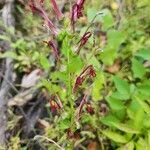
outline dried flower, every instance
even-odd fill
[[[50,100],[50,108],[52,112],[56,112],[57,110],[58,108],[59,110],[59,107],[57,103],[56,104],[55,100]]]
[[[90,77],[96,77],[96,73],[92,65],[89,70],[89,74],[88,72],[89,76]]]
[[[91,77],[95,77],[96,75],[96,73],[94,69],[93,65],[90,65],[86,67],[80,74],[76,79],[75,84],[73,88],[73,90],[74,94],[77,90],[82,84],[89,75],[90,79]]]
[[[58,110],[63,108],[62,102],[61,101],[58,95],[52,95],[49,102],[50,104],[50,108],[53,114],[57,114]]]
[[[91,37],[92,33],[90,32],[86,32],[82,37],[80,41],[79,42],[80,44],[77,51],[77,54],[81,53],[80,52],[81,47],[83,47],[87,42],[90,37]]]
[[[89,114],[93,115],[94,114],[94,110],[91,104],[89,103],[87,103],[86,106],[86,110]]]
[[[63,16],[62,12],[60,11],[58,6],[55,0],[51,0],[52,5],[53,9],[55,12],[58,18],[61,19]]]
[[[54,25],[50,19],[48,17],[45,11],[41,5],[40,3],[37,5],[35,5],[34,0],[30,0],[29,2],[29,6],[33,13],[36,13],[42,17],[46,23],[46,24],[55,36],[56,35],[58,34],[58,30]]]
[[[74,27],[75,29],[74,25],[77,19],[78,19],[83,16],[82,10],[84,9],[84,4],[85,0],[79,0],[73,5],[72,9],[71,18],[72,28],[73,26],[73,31],[75,30]]]

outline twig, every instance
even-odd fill
[[[8,80],[7,79],[0,71],[0,75],[3,79],[4,80],[8,83],[17,94],[19,94],[19,92],[13,84]]]
[[[37,140],[38,138],[42,138],[54,144],[61,150],[66,150],[63,148],[57,143],[55,141],[44,136],[38,135],[37,134],[34,138],[34,140]]]

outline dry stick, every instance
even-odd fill
[[[63,148],[53,140],[48,138],[44,136],[37,135],[34,137],[34,141],[35,140],[39,138],[42,138],[54,144],[61,150],[66,150]]]
[[[5,132],[7,128],[7,104],[8,102],[7,97],[11,86],[8,84],[6,80],[3,80],[0,89],[0,144],[1,146],[5,146],[6,139],[5,134]],[[2,17],[4,24],[6,28],[10,27],[14,28],[14,18],[12,14],[13,14],[14,0],[6,0],[2,12]],[[5,71],[4,75],[6,79],[10,82],[12,81],[13,68],[12,59],[10,58],[6,58]]]
[[[13,84],[8,80],[7,81],[7,77],[6,79],[5,76],[3,76],[4,75],[0,73],[0,77],[1,75],[3,78],[3,80],[5,80],[12,88],[18,95],[19,93],[19,92]],[[19,106],[17,106],[23,116],[26,121],[29,121],[29,119],[22,108]],[[8,94],[9,94],[9,93],[8,92]]]
[[[0,71],[0,75],[3,79],[4,80],[8,83],[17,94],[19,94],[19,92],[15,86],[8,80],[7,79]]]

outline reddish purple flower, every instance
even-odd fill
[[[79,42],[80,44],[77,51],[77,54],[81,53],[80,52],[81,47],[83,47],[87,42],[90,37],[91,37],[92,33],[90,32],[86,32],[82,37],[80,41]]]
[[[85,0],[78,0],[73,6],[72,8],[71,21],[73,29],[74,32],[75,28],[74,30],[75,27],[74,26],[76,21],[78,21],[76,20],[83,16],[83,12],[82,12],[84,8],[84,4]]]
[[[61,19],[63,16],[62,12],[60,11],[58,6],[55,0],[51,0],[52,5],[53,9],[55,12],[58,18]]]
[[[89,78],[97,76],[96,75],[96,73],[94,69],[93,65],[90,65],[86,67],[80,74],[76,79],[73,89],[74,94],[77,90],[83,83],[87,77],[91,77]]]
[[[37,13],[39,15],[43,18],[47,25],[55,36],[56,35],[58,34],[58,30],[51,21],[48,17],[47,14],[43,8],[40,3],[36,2],[39,4],[37,5],[36,6],[34,0],[30,0],[29,3],[29,5],[33,13]]]
[[[89,114],[93,115],[94,113],[94,109],[91,104],[92,103],[86,103],[86,110]]]
[[[73,92],[75,93],[77,89],[81,86],[85,79],[85,76],[78,76],[76,79],[75,84],[73,88]]]
[[[58,48],[57,47],[55,42],[51,40],[47,41],[45,41],[43,42],[47,43],[47,45],[51,48],[52,48],[54,55],[57,61],[59,60]]]
[[[58,95],[52,95],[49,102],[50,104],[50,108],[53,114],[57,114],[58,110],[62,109],[63,107],[62,103]]]

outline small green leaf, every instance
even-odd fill
[[[122,135],[115,132],[109,131],[105,130],[107,131],[103,131],[102,133],[109,138],[114,141],[120,143],[127,143],[128,141],[125,136]]]
[[[70,127],[70,119],[69,118],[65,118],[65,119],[60,121],[58,124],[58,128],[62,130],[64,130]]]
[[[119,150],[134,150],[134,142],[132,141],[128,143],[121,147]]]
[[[135,129],[130,127],[129,125],[121,123],[112,122],[112,125],[118,129],[127,133],[136,134],[140,133],[139,132],[139,131]]]
[[[0,52],[0,58],[8,58],[17,59],[17,54],[15,52],[11,51],[8,51],[2,54]]]
[[[139,103],[146,113],[150,113],[150,108],[148,104],[143,100],[138,97],[139,96],[134,96],[133,99],[134,99]]]
[[[150,114],[145,114],[144,118],[143,118],[144,120],[143,120],[143,124],[145,128],[150,128]],[[150,138],[150,137],[149,137]],[[150,139],[149,139],[150,140]],[[150,144],[150,143],[149,144]]]
[[[101,53],[100,54],[100,58],[103,62],[103,63],[107,65],[111,65],[115,62],[114,61],[117,57],[118,53],[117,53],[121,43],[125,40],[125,35],[123,33],[116,30],[109,30],[107,34],[107,40],[108,38],[107,44],[104,48],[103,52]]]
[[[50,64],[48,60],[45,56],[41,54],[40,57],[40,63],[44,70],[48,70],[50,68]]]
[[[141,78],[145,75],[146,71],[143,65],[137,60],[136,59],[132,59],[132,69],[134,77],[135,78]]]
[[[80,57],[75,56],[71,58],[70,62],[67,67],[69,67],[66,69],[68,69],[70,73],[74,73],[82,69],[83,65],[83,63]]]
[[[117,99],[110,97],[107,99],[107,101],[109,104],[111,108],[111,109],[115,110],[119,110],[124,109],[124,105],[123,102]]]
[[[100,100],[102,97],[100,90],[103,88],[103,85],[105,81],[104,76],[103,74],[99,72],[100,73],[97,73],[96,77],[93,84],[92,94],[92,98],[95,100]]]
[[[149,150],[149,146],[147,141],[144,139],[140,137],[136,144],[136,150]]]
[[[106,116],[101,118],[100,121],[104,124],[108,126],[112,126],[111,127],[113,126],[112,123],[113,122],[119,122],[118,118],[113,115],[110,114]]]
[[[142,94],[149,96],[150,96],[150,85],[145,83],[146,84],[143,84],[139,85],[137,90]]]
[[[150,60],[150,49],[142,49],[138,51],[135,55],[136,56],[141,57],[146,60]]]
[[[113,78],[115,85],[115,86],[120,94],[124,96],[125,99],[128,99],[130,96],[130,87],[128,83],[124,80],[123,80],[116,76],[114,76],[114,80]]]

